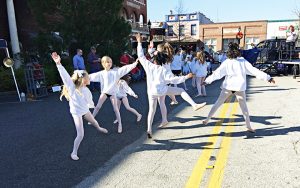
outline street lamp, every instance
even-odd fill
[[[12,59],[11,60],[9,52],[8,50],[7,41],[3,39],[0,39],[0,49],[4,49],[6,53],[6,57],[3,61],[3,63],[6,67],[10,68],[13,76],[17,92],[20,102],[21,102],[21,98],[20,93],[19,91],[17,82],[15,76],[13,67],[14,63]]]
[[[152,39],[151,32],[151,28],[152,22],[151,24],[150,18],[147,24],[149,32],[149,43]]]

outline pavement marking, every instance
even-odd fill
[[[198,188],[200,184],[208,163],[209,161],[209,159],[213,151],[213,149],[205,149],[200,156],[192,172],[192,173],[185,186],[187,188]],[[217,122],[215,126],[212,131],[212,134],[214,135],[219,134],[220,130],[221,130],[224,119],[231,103],[227,103],[229,102],[223,104],[219,117],[223,119],[222,120]],[[214,144],[210,147],[214,148],[217,142],[218,136],[212,136],[210,137],[209,137],[208,141]],[[232,97],[231,95],[231,97],[226,101],[231,101]]]
[[[226,164],[230,148],[231,142],[231,138],[232,140],[231,134],[233,131],[235,127],[234,126],[234,114],[236,114],[238,108],[238,103],[236,100],[233,105],[231,114],[229,120],[230,118],[230,120],[225,130],[225,134],[222,141],[220,148],[221,148],[216,158],[217,159],[215,163],[213,171],[209,181],[208,188],[217,188],[221,187],[222,183],[222,180],[224,175],[224,171]]]

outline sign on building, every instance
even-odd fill
[[[295,27],[295,31],[299,33],[299,21],[297,20],[280,20],[276,21],[268,21],[267,28],[267,39],[275,39],[277,36],[278,40],[280,38],[286,38],[286,33],[288,30],[290,25],[292,25]]]

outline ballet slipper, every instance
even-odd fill
[[[171,105],[175,105],[179,103],[177,101],[173,101],[169,104]]]
[[[122,132],[122,125],[118,125],[118,133],[121,134]]]
[[[71,155],[71,159],[76,161],[79,160],[79,157],[76,155],[72,153]]]
[[[142,115],[140,113],[137,117],[137,122],[140,122],[142,117]]]
[[[193,106],[194,111],[196,111],[205,106],[206,104],[206,102],[198,104],[197,104]]]
[[[157,127],[161,128],[168,124],[170,122],[167,121],[165,122],[163,122]]]
[[[108,130],[104,128],[100,127],[99,126],[98,130],[103,133],[107,134],[108,132]]]

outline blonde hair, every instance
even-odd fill
[[[199,63],[204,64],[205,62],[205,53],[202,51],[198,52],[197,51],[196,58],[199,62]]]
[[[88,75],[87,71],[84,70],[81,78],[76,71],[74,74],[73,72],[73,76],[72,74],[71,78],[75,86],[76,91],[80,93],[81,94],[79,90],[78,89],[83,86],[84,77],[85,79]],[[64,84],[63,87],[60,97],[61,102],[62,101],[62,97],[65,97],[68,102],[70,100],[70,96],[67,88]]]
[[[112,59],[108,56],[103,56],[101,59],[101,64],[108,62],[111,62],[112,64]]]
[[[162,52],[164,51],[164,45],[162,44],[158,44],[157,47],[157,51]]]

